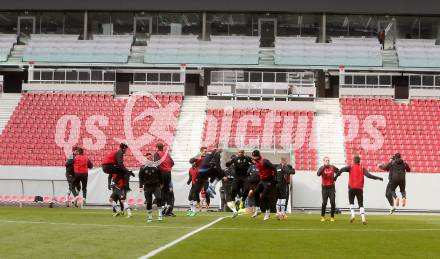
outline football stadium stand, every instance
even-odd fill
[[[440,47],[437,45],[435,45],[437,39],[398,39],[396,42],[396,48],[399,62],[399,66],[404,67],[440,67]]]
[[[63,35],[41,34],[32,34],[23,57],[23,61],[42,62],[99,63],[127,63],[130,51],[133,40],[133,36],[129,35],[107,36],[94,36],[94,40],[79,40],[79,35]]]
[[[79,138],[92,137],[86,130],[86,120],[93,115],[102,115],[108,117],[108,125],[101,128],[106,138],[106,145],[98,151],[87,150],[88,155],[95,165],[99,167],[103,158],[106,153],[118,148],[118,143],[114,138],[124,138],[124,108],[128,99],[116,98],[108,94],[57,94],[25,93],[0,137],[1,147],[0,158],[0,165],[50,166],[63,166],[66,158],[62,148],[57,145],[55,141],[57,122],[65,114],[77,116],[82,123],[80,127],[76,128],[71,125],[67,132],[79,131]],[[150,144],[143,147],[142,152],[154,152],[155,145],[163,134],[154,130],[165,128],[174,134],[176,122],[180,112],[180,105],[182,101],[182,96],[172,95],[155,95],[156,100],[163,106],[173,103],[179,104],[178,109],[174,112],[174,116],[160,118],[154,128],[149,130],[153,137]],[[156,107],[157,103],[147,96],[143,96],[135,104],[133,114],[141,114],[145,109]],[[133,129],[135,137],[142,136],[153,123],[152,119],[143,119],[134,124]],[[130,152],[125,160],[127,166],[132,167],[140,166]],[[172,139],[167,139],[165,143],[172,143]]]
[[[219,36],[212,36],[210,41],[201,41],[195,36],[175,36],[161,35],[151,37],[146,48],[144,59],[144,63],[171,64],[240,64],[245,65],[258,64],[259,52],[259,37],[243,36],[229,36],[225,37]]]
[[[204,124],[203,143],[208,147],[219,143],[224,144],[231,149],[248,148],[260,148],[270,150],[281,150],[292,151],[295,163],[295,168],[299,170],[315,170],[317,165],[316,162],[316,155],[312,133],[312,128],[314,117],[313,112],[308,111],[248,109],[233,109],[230,126],[230,130],[223,129],[222,123],[226,123],[225,117],[227,117],[226,113],[224,109],[208,109],[206,119]],[[225,134],[229,135],[229,139],[228,143],[222,143]]]
[[[16,35],[6,34],[0,34],[0,62],[3,62],[7,61],[8,58],[13,47],[17,40],[17,39]]]
[[[314,39],[309,37],[304,38],[286,37],[276,37],[275,46],[275,63],[279,65],[307,65],[336,66],[340,65],[349,66],[360,66],[371,67],[382,66],[382,57],[379,42],[374,38],[332,38],[332,43],[315,43]]]
[[[438,164],[439,144],[438,130],[440,123],[438,119],[438,108],[440,104],[439,100],[426,100],[418,99],[412,100],[408,103],[402,103],[387,99],[355,98],[341,98],[342,114],[345,118],[345,137],[350,136],[350,123],[356,123],[363,122],[370,116],[383,116],[385,125],[375,121],[376,126],[383,137],[383,145],[378,150],[365,148],[366,144],[365,142],[372,143],[372,132],[367,125],[359,125],[359,134],[355,134],[353,138],[348,138],[345,145],[347,157],[351,157],[355,154],[362,155],[364,165],[370,170],[377,171],[377,164],[388,162],[391,157],[397,152],[402,153],[412,168],[412,172],[417,172],[438,173],[440,169]],[[350,121],[349,116],[357,116],[358,121]],[[373,119],[380,120],[380,118],[374,117],[369,117]]]

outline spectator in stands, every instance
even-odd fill
[[[361,164],[361,158],[356,155],[353,159],[353,164],[345,167],[341,168],[336,178],[343,172],[349,172],[349,181],[348,185],[349,189],[349,200],[351,216],[350,222],[353,223],[355,220],[354,201],[356,197],[359,207],[363,226],[367,224],[365,216],[365,210],[363,204],[363,198],[364,176],[371,179],[383,181],[383,178],[375,176],[369,173]]]
[[[86,155],[84,155],[84,151],[82,148],[78,147],[76,150],[76,154],[75,154],[73,166],[74,168],[74,186],[78,185],[80,182],[83,194],[83,199],[82,206],[86,205],[87,191],[88,173],[88,169],[94,168],[92,163]],[[74,202],[75,206],[77,206],[78,194],[79,194],[76,190],[76,188],[73,188],[73,193],[75,197],[75,201]]]
[[[291,175],[295,174],[295,169],[291,165],[287,163],[287,158],[282,157],[280,163],[277,167],[276,179],[277,197],[277,206],[276,204],[277,213],[276,215],[278,220],[287,219],[286,211],[287,203],[289,195],[289,190]]]
[[[385,37],[386,37],[385,32],[384,30],[380,30],[382,31],[378,32],[378,39],[381,45],[382,45],[382,49],[384,49]]]
[[[80,189],[80,185],[74,186],[74,168],[73,166],[74,162],[74,158],[76,151],[78,147],[77,146],[73,146],[72,149],[72,153],[68,155],[68,156],[67,160],[65,164],[66,170],[66,178],[68,185],[68,189],[66,195],[66,206],[69,207],[69,202],[70,194],[74,191],[72,191],[74,187],[79,193]]]
[[[156,146],[156,152],[154,156],[154,161],[162,161],[158,166],[159,171],[162,179],[162,194],[161,199],[165,206],[165,210],[168,210],[171,206],[172,197],[170,193],[170,187],[172,179],[171,175],[172,167],[174,166],[174,162],[168,152],[164,151],[164,144],[158,143]]]
[[[335,188],[335,184],[336,176],[339,172],[339,169],[330,163],[330,159],[327,156],[323,158],[324,165],[319,168],[317,172],[317,176],[321,176],[322,180],[322,197],[321,218],[321,222],[325,222],[325,213],[328,200],[330,198],[331,209],[331,213],[330,211],[331,216],[330,221],[334,223],[334,216],[336,208],[335,197],[336,192]]]
[[[258,169],[259,173],[260,180],[255,190],[254,195],[256,203],[256,206],[261,209],[256,209],[252,217],[256,217],[262,212],[266,213],[263,220],[267,221],[270,217],[270,207],[269,196],[270,190],[273,186],[275,179],[276,173],[276,169],[274,165],[268,160],[263,158],[258,150],[254,150],[252,153],[252,157]]]
[[[396,189],[398,185],[402,196],[402,206],[405,207],[406,205],[406,172],[410,172],[410,168],[406,162],[402,159],[400,153],[396,153],[392,158],[390,162],[386,164],[379,165],[379,168],[385,171],[389,171],[389,182],[386,191],[386,195],[387,199],[391,206],[390,211],[390,215],[395,211],[396,207],[400,205],[400,199],[396,193]]]

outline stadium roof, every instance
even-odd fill
[[[222,0],[218,1],[212,0],[193,0],[189,1],[179,0],[83,0],[76,1],[68,0],[1,0],[0,10],[66,10],[127,11],[202,11],[225,12],[282,12],[305,13],[340,13],[349,14],[353,13],[368,14],[394,14],[423,15],[440,15],[440,5],[437,0],[330,0],[238,0]]]

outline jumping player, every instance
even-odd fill
[[[77,186],[81,185],[81,187],[83,194],[83,202],[81,203],[81,207],[83,207],[86,203],[87,193],[88,173],[88,169],[94,168],[92,163],[84,153],[83,149],[78,147],[76,150],[76,154],[74,158],[73,164],[74,170],[74,181],[73,186]],[[76,207],[78,203],[78,193],[75,187],[72,190],[75,198],[74,203]]]
[[[252,153],[252,157],[259,171],[260,181],[256,187],[254,194],[254,197],[256,202],[256,206],[261,208],[261,212],[257,209],[255,211],[252,217],[257,217],[262,211],[266,214],[263,219],[265,221],[270,218],[270,209],[269,194],[270,190],[273,185],[275,179],[276,169],[274,165],[268,160],[263,158],[260,154],[259,150],[254,150]]]
[[[127,211],[127,218],[131,218],[132,216],[131,208],[130,208],[128,203],[127,202],[127,192],[129,191],[128,186],[129,177],[127,181],[125,176],[121,174],[112,174],[110,179],[112,180],[113,184],[109,184],[109,189],[112,189],[112,193],[109,200],[112,206],[114,212],[113,216],[118,216],[123,215],[123,211]],[[118,203],[123,204],[123,208],[120,207]],[[134,176],[131,172],[129,175]]]
[[[139,175],[139,186],[140,192],[144,192],[146,202],[147,218],[148,223],[152,222],[153,218],[152,216],[152,212],[153,194],[156,200],[158,212],[158,221],[162,221],[162,202],[161,197],[162,191],[161,193],[162,178],[159,171],[157,167],[153,166],[152,157],[151,153],[147,153],[145,157],[149,160],[145,165],[140,168]]]
[[[363,203],[363,194],[364,180],[364,176],[371,179],[383,181],[383,178],[375,176],[371,174],[360,164],[361,160],[360,156],[354,156],[353,160],[353,164],[345,167],[341,168],[336,178],[343,172],[349,172],[349,181],[348,185],[349,189],[349,198],[351,217],[350,221],[352,224],[355,220],[354,199],[356,198],[358,202],[361,217],[363,226],[367,224],[365,216],[365,211]]]
[[[336,195],[335,186],[335,180],[338,173],[339,169],[334,166],[330,164],[330,160],[327,156],[323,158],[324,165],[319,168],[317,172],[317,177],[321,176],[322,180],[322,197],[321,218],[321,222],[325,222],[325,213],[328,200],[330,198],[331,210],[331,216],[330,221],[334,223],[334,216],[336,207],[335,200],[335,193]]]
[[[171,172],[174,165],[174,161],[169,154],[169,152],[164,151],[164,144],[158,143],[156,146],[156,152],[154,155],[154,161],[162,160],[158,167],[162,180],[161,179],[162,185],[162,192],[161,199],[165,206],[165,210],[169,210],[171,206],[172,198],[170,191],[170,187],[172,179]]]
[[[106,155],[102,163],[102,168],[104,173],[109,174],[109,178],[114,174],[121,174],[125,179],[128,185],[129,183],[129,179],[130,175],[132,172],[127,169],[124,165],[124,155],[126,152],[128,148],[127,144],[123,143],[121,143],[119,147],[119,150],[113,151]],[[129,188],[129,186],[126,187]]]
[[[247,195],[244,191],[248,175],[248,169],[252,163],[252,159],[248,156],[246,156],[244,150],[239,150],[237,155],[233,157],[230,161],[226,162],[226,166],[231,168],[233,172],[233,177],[231,185],[231,194],[230,199],[227,203],[227,205],[233,212],[233,217],[237,216],[238,214],[235,204],[235,200],[236,196],[240,193],[242,203],[247,199]]]
[[[189,170],[189,178],[187,182],[188,185],[191,184],[191,187],[188,198],[190,205],[190,209],[187,214],[188,216],[192,214],[196,209],[198,203],[199,205],[200,201],[200,195],[197,193],[195,193],[195,188],[198,188],[195,186],[199,168],[201,164],[205,158],[207,152],[207,148],[205,147],[201,147],[200,150],[199,154],[194,157],[190,159],[191,168]]]
[[[295,174],[295,170],[291,165],[287,163],[287,158],[281,158],[281,163],[277,166],[276,181],[277,195],[277,199],[276,210],[277,208],[276,218],[279,220],[283,219],[287,219],[286,211],[287,201],[289,194],[289,187],[291,175]]]
[[[215,149],[208,152],[205,157],[201,163],[193,188],[191,188],[189,196],[190,200],[191,212],[189,216],[195,216],[197,213],[196,205],[197,203],[197,197],[202,189],[205,185],[209,179],[210,179],[216,182],[223,178],[223,173],[222,169],[220,165],[221,153],[224,151],[221,149]]]
[[[402,206],[405,207],[406,205],[406,172],[410,172],[410,168],[406,162],[402,159],[400,153],[396,153],[393,157],[391,161],[385,165],[386,164],[379,165],[379,168],[385,171],[389,171],[389,182],[387,186],[386,195],[387,199],[391,206],[390,210],[390,214],[394,213],[396,206],[400,206],[400,199],[396,193],[396,189],[398,185],[402,196]]]

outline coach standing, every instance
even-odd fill
[[[327,156],[323,158],[324,165],[319,168],[317,172],[317,176],[321,176],[322,180],[322,197],[321,218],[321,222],[325,222],[325,213],[328,200],[330,198],[331,210],[331,217],[330,221],[334,223],[334,216],[336,207],[335,200],[335,176],[339,173],[339,169],[334,166],[330,164],[330,160]]]

